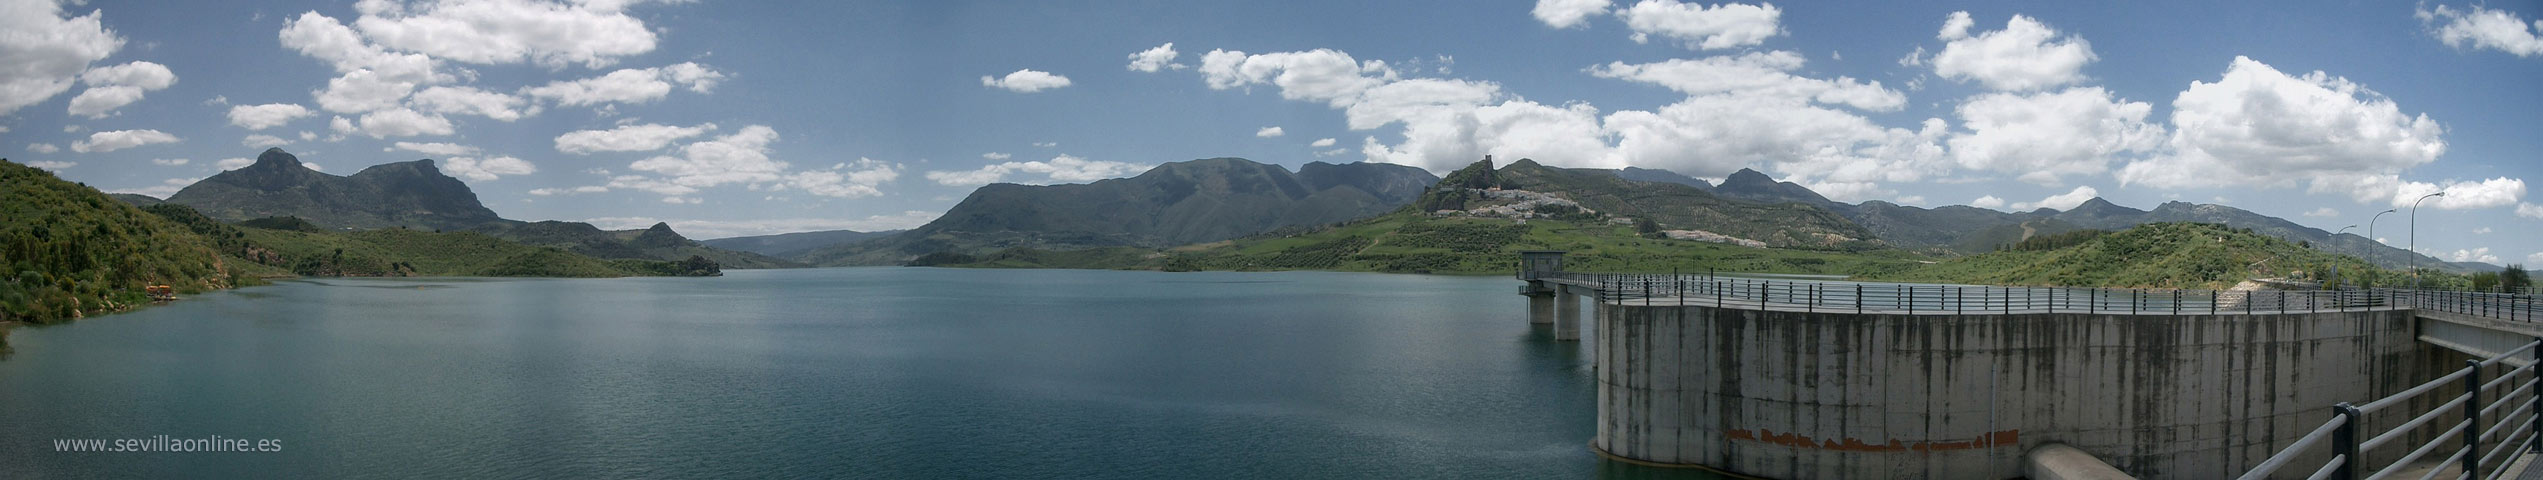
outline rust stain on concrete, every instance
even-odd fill
[[[1988,448],[2019,445],[2019,430],[2007,430],[1990,433],[1970,440],[1954,441],[1920,441],[1909,443],[1893,439],[1881,444],[1870,444],[1854,438],[1846,438],[1830,440],[1817,440],[1805,435],[1775,432],[1762,429],[1755,431],[1740,429],[1731,429],[1726,432],[1727,437],[1734,440],[1759,441],[1799,448],[1852,452],[1928,452]]]

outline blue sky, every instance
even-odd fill
[[[2171,200],[2228,204],[2335,231],[2425,192],[2448,191],[2422,208],[2420,249],[2445,258],[2543,264],[2543,200],[2526,198],[2525,178],[2543,177],[2543,22],[2537,2],[2122,2],[2042,5],[2030,2],[1682,3],[1674,1],[1420,2],[822,2],[457,0],[437,2],[157,2],[0,0],[0,56],[21,67],[0,70],[0,153],[103,189],[162,195],[275,144],[336,175],[387,162],[435,158],[506,218],[580,220],[623,229],[665,220],[696,238],[838,228],[907,228],[931,219],[983,182],[1070,183],[1132,175],[1158,163],[1229,155],[1273,163],[1388,161],[1444,171],[1486,154],[1566,166],[1663,168],[1710,179],[1751,167],[1843,200],[2019,209],[2066,206],[2096,195],[2143,209]],[[2404,216],[2388,215],[2376,234],[2407,245]]]

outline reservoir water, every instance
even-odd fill
[[[854,268],[728,272],[723,278],[529,279],[315,279],[199,295],[169,305],[14,332],[15,355],[0,363],[0,478],[203,477],[726,478],[730,477],[1043,478],[1381,477],[1386,478],[1633,478],[1694,476],[1696,472],[1646,469],[1600,459],[1586,448],[1596,411],[1589,345],[1550,342],[1545,327],[1527,324],[1525,301],[1510,278],[1324,273],[1230,273]],[[281,452],[57,452],[54,440],[162,437],[278,441]]]

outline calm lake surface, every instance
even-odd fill
[[[1587,449],[1595,414],[1590,345],[1550,343],[1545,327],[1528,325],[1518,282],[1505,278],[1326,273],[1227,273],[853,268],[730,272],[723,278],[537,279],[316,279],[200,295],[167,306],[14,332],[15,355],[0,363],[0,478],[98,477],[584,477],[1191,478],[1196,477],[1631,478],[1695,476],[1604,461]],[[53,439],[159,437],[279,440],[283,452],[56,453]]]

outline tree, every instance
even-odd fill
[[[2533,286],[2528,272],[2521,264],[2509,264],[2499,275],[2499,285],[2502,291],[2512,293],[2521,292]]]
[[[1638,233],[1647,238],[1659,238],[1661,235],[1661,227],[1654,221],[1647,217],[1639,219],[1636,225],[1636,229]]]

